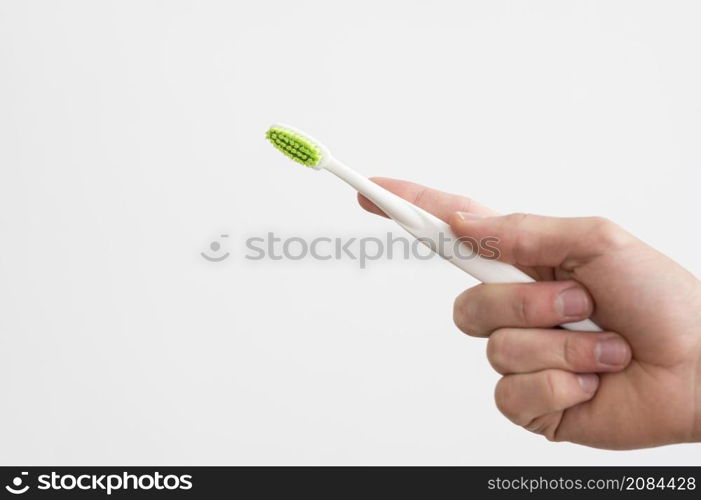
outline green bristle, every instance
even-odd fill
[[[266,133],[266,138],[280,151],[295,161],[309,167],[317,165],[321,159],[321,151],[311,142],[299,135],[286,129],[276,127],[272,127]]]

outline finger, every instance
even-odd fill
[[[500,412],[517,425],[528,426],[534,422],[537,418],[557,411],[561,411],[578,404],[587,401],[593,397],[599,384],[599,377],[594,374],[577,374],[566,371],[554,369],[549,369],[534,373],[507,375],[501,378],[495,389],[495,401]]]
[[[447,222],[453,212],[465,212],[485,216],[493,216],[498,214],[469,198],[440,191],[410,182],[396,179],[375,177],[371,180],[386,189],[414,204],[441,219]],[[386,216],[376,205],[362,195],[358,193],[358,201],[365,210],[379,215]]]
[[[375,177],[371,180],[386,189],[414,204],[441,219],[448,222],[452,214],[456,212],[472,214],[477,217],[491,217],[499,214],[467,197],[447,193],[426,187],[412,182],[389,178]],[[552,268],[543,267],[530,268],[522,266],[516,266],[526,273],[539,280],[552,280],[554,276]],[[358,192],[358,200],[361,207],[372,213],[386,217],[383,211],[363,195]]]
[[[487,358],[495,370],[502,374],[527,373],[550,369],[556,369],[574,372],[614,372],[623,370],[631,360],[631,350],[629,345],[620,335],[610,332],[578,332],[559,329],[522,329],[504,328],[491,333],[487,345]]]
[[[552,281],[529,283],[483,283],[467,290],[457,297],[454,304],[454,321],[460,330],[472,336],[486,336],[495,330],[506,327],[550,327],[587,318],[591,315],[593,308],[593,301],[585,289],[575,281]]]
[[[460,237],[470,237],[480,241],[490,238],[490,246],[498,250],[500,260],[510,263],[526,266],[543,266],[556,267],[561,266],[565,269],[573,269],[579,265],[605,253],[618,249],[633,241],[633,237],[616,225],[606,219],[597,217],[577,218],[561,218],[522,214],[514,214],[496,217],[476,218],[454,214],[450,219],[452,230]]]

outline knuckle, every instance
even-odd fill
[[[487,358],[491,366],[499,373],[503,374],[507,372],[508,346],[508,333],[504,330],[497,330],[490,335],[487,344]]]
[[[522,212],[516,212],[508,215],[506,217],[514,226],[518,226],[519,225],[526,219],[531,216],[530,214]]]
[[[453,310],[453,322],[461,331],[465,331],[464,328],[464,296],[464,292],[454,299]]]
[[[576,334],[567,332],[564,336],[562,355],[562,361],[565,369],[579,370],[588,368],[587,364],[588,357],[585,348],[579,340],[581,339]]]
[[[615,249],[623,247],[629,241],[629,236],[622,228],[612,221],[604,217],[590,217],[589,220],[591,227],[590,236],[595,244],[601,247]]]
[[[502,377],[495,386],[494,397],[497,408],[501,413],[511,420],[513,415],[512,410],[511,400],[509,386],[509,381],[508,377]]]
[[[526,224],[529,219],[533,217],[531,214],[521,213],[517,213],[507,216],[513,226],[513,239],[512,248],[513,260],[519,264],[528,265],[534,262],[534,258],[537,254],[539,239],[533,236],[526,228]]]
[[[504,376],[496,384],[494,397],[497,408],[503,415],[511,421],[519,425],[522,425],[526,423],[520,416],[514,401],[515,394],[514,393],[511,382],[512,381],[511,376]]]
[[[548,370],[543,373],[543,388],[545,399],[548,403],[553,403],[559,400],[559,386],[556,374],[556,371]]]
[[[565,367],[573,367],[577,365],[578,355],[578,351],[575,344],[573,335],[568,335],[566,334],[564,338],[563,347],[562,353],[563,363]]]
[[[428,188],[424,187],[417,191],[417,192],[414,198],[413,204],[418,205],[416,206],[421,206],[421,202],[428,191]]]
[[[475,203],[473,198],[471,197],[466,196],[462,196],[460,200],[461,200],[461,211],[466,212],[471,212],[473,208]]]
[[[519,326],[528,326],[533,324],[535,314],[534,313],[533,294],[522,288],[515,294],[514,300],[511,302],[513,309],[513,313]]]
[[[479,333],[476,321],[476,308],[474,305],[475,294],[480,292],[478,291],[482,285],[478,285],[461,293],[455,300],[453,306],[453,320],[458,329],[467,334],[476,337]]]

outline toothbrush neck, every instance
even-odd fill
[[[334,158],[329,158],[322,167],[330,172],[351,186],[381,209],[387,215],[406,228],[417,227],[423,224],[422,210],[400,197],[388,191]]]

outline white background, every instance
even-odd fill
[[[484,356],[484,342],[461,335],[452,323],[452,299],[474,281],[443,261],[381,260],[360,271],[355,261],[246,261],[245,238],[274,231],[281,236],[382,236],[397,226],[360,211],[351,191],[329,175],[293,165],[263,141],[264,129],[276,120],[291,123],[324,140],[339,158],[366,174],[400,177],[471,196],[503,212],[608,216],[697,273],[701,267],[700,147],[701,127],[701,4],[693,1],[491,1],[126,1],[0,1],[0,463],[13,464],[699,464],[700,444],[619,453],[550,442],[510,424],[496,409],[491,396],[496,378]],[[223,232],[229,259],[210,264],[198,254]]]

